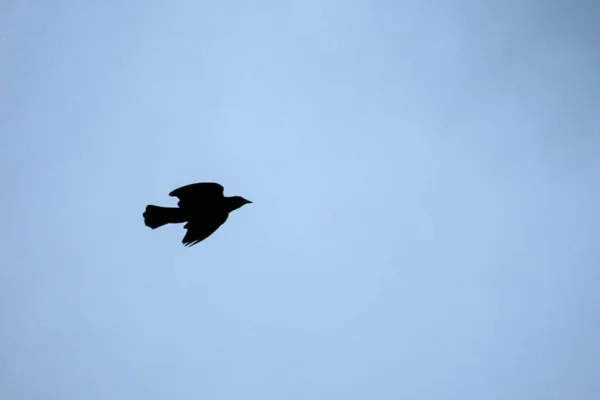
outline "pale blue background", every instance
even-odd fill
[[[3,400],[238,399],[321,399],[600,400],[600,46],[600,2],[573,2],[389,1],[181,1],[163,2],[3,0],[0,4],[0,208],[0,396]],[[256,202],[235,212],[224,226],[208,240],[188,250],[181,245],[182,227],[173,226],[152,231],[145,227],[141,215],[146,204],[175,205],[167,192],[181,185],[205,180],[222,182],[228,195],[242,195]]]

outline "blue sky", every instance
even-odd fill
[[[9,1],[0,4],[0,204],[4,213],[0,236],[0,398],[9,400],[132,399],[474,399],[600,399],[600,227],[600,150],[599,6],[593,2],[416,2],[367,1],[247,2]],[[175,205],[168,193],[177,186],[200,181],[220,181],[227,195],[241,195],[255,202],[233,213],[227,223],[205,242],[186,250],[181,225],[149,231],[141,216],[146,204]]]

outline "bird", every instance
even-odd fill
[[[253,202],[240,196],[224,197],[224,186],[214,182],[199,182],[180,187],[170,192],[169,196],[179,198],[178,207],[165,207],[153,205],[147,205],[143,214],[145,225],[154,230],[167,224],[187,223],[183,226],[187,231],[181,243],[186,247],[193,246],[209,237],[228,219],[229,213],[243,206]]]

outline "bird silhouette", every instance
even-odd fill
[[[229,213],[247,204],[252,202],[240,196],[227,197],[223,196],[224,189],[221,184],[210,182],[203,182],[184,186],[172,191],[169,196],[179,198],[178,207],[167,207],[148,205],[143,214],[145,225],[151,228],[155,229],[167,224],[186,223],[184,227],[187,231],[182,241],[184,246],[190,247],[204,240],[212,234],[228,219]]]

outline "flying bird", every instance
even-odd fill
[[[148,205],[143,214],[145,225],[151,228],[155,229],[167,224],[186,223],[184,227],[187,231],[182,241],[184,246],[189,247],[201,242],[212,234],[227,220],[229,213],[247,204],[252,202],[240,196],[227,197],[223,195],[224,188],[221,184],[209,182],[204,182],[187,185],[174,190],[168,196],[179,198],[178,207],[164,207],[152,205]]]

